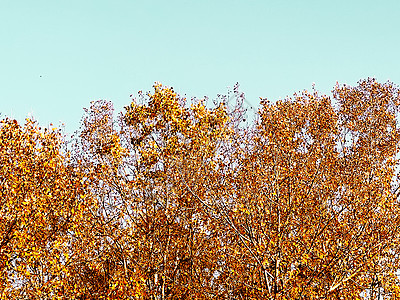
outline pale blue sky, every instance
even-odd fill
[[[310,89],[313,81],[317,90],[329,94],[336,82],[355,85],[358,80],[372,76],[381,81],[390,80],[400,85],[400,1],[372,1],[366,0],[328,1],[222,0],[203,1],[199,0],[138,1],[130,0],[67,0],[0,0],[0,112],[22,121],[31,111],[41,124],[66,122],[68,132],[77,129],[83,110],[91,100],[106,99],[113,101],[117,111],[130,103],[130,94],[136,94],[138,90],[150,91],[154,82],[159,81],[190,97],[194,96],[215,98],[216,94],[227,92],[227,87],[239,82],[250,103],[257,107],[261,96],[274,101],[304,89]]]

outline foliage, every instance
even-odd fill
[[[23,126],[11,119],[2,119],[0,127],[0,299],[381,299],[396,299],[400,297],[399,267],[399,202],[398,149],[400,137],[397,121],[400,102],[399,88],[391,83],[380,83],[369,77],[355,87],[336,85],[333,91],[334,105],[329,97],[312,90],[272,103],[263,98],[254,123],[247,122],[243,95],[236,84],[231,94],[220,97],[213,107],[203,100],[182,98],[172,89],[156,82],[153,93],[140,94],[115,118],[111,102],[95,101],[85,112],[81,128],[73,140],[68,140],[56,129],[42,129],[29,118]]]

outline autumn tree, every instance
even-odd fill
[[[55,299],[64,290],[64,281],[69,275],[68,269],[71,259],[70,243],[87,205],[84,200],[84,183],[81,176],[65,163],[67,159],[61,149],[62,138],[59,130],[38,127],[37,123],[28,119],[23,127],[15,120],[5,119],[0,122],[0,258],[0,290],[1,299]]]
[[[127,283],[131,280],[129,274],[138,273],[144,276],[146,297],[150,299],[212,298],[220,292],[214,288],[215,272],[221,262],[217,254],[221,246],[218,238],[219,232],[212,228],[209,216],[210,212],[191,189],[193,185],[197,193],[208,193],[206,177],[215,175],[209,168],[232,132],[226,125],[229,118],[223,103],[210,110],[202,100],[194,101],[190,107],[186,107],[185,99],[181,98],[171,89],[156,84],[154,94],[148,95],[148,102],[143,94],[129,106],[124,114],[114,120],[110,103],[104,101],[93,103],[83,121],[83,127],[74,152],[82,163],[91,190],[98,200],[98,208],[89,232],[89,239],[103,245],[102,249],[103,255],[95,252],[100,261],[110,256],[113,264],[123,266],[125,275],[117,278],[126,277]],[[125,288],[128,284],[123,281],[120,288]],[[106,273],[104,266],[100,273]]]
[[[388,298],[397,298],[399,293],[398,268],[398,244],[399,226],[397,166],[398,162],[397,152],[400,134],[396,124],[399,105],[398,88],[390,83],[380,84],[371,78],[360,82],[357,87],[336,86],[332,94],[339,105],[335,108],[328,97],[306,92],[273,104],[264,99],[260,112],[260,119],[249,136],[245,145],[237,148],[238,167],[228,186],[220,186],[213,198],[225,194],[234,199],[235,208],[223,210],[227,241],[230,246],[226,261],[224,281],[230,298],[319,299],[348,299],[367,298],[376,299],[378,294]]]

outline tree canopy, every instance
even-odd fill
[[[81,127],[71,139],[56,128],[41,128],[35,120],[27,119],[24,125],[5,117],[0,124],[0,299],[285,299],[400,299],[399,261],[400,191],[398,170],[400,133],[398,126],[400,102],[399,87],[390,82],[380,83],[371,77],[353,86],[336,84],[330,97],[315,90],[302,92],[274,103],[263,99],[254,119],[247,118],[245,99],[237,84],[230,93],[209,104],[206,99],[184,99],[170,87],[155,83],[153,92],[138,94],[122,113],[114,114],[112,103],[104,100],[92,102],[83,115]]]

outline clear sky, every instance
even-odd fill
[[[361,79],[374,76],[381,82],[389,80],[400,85],[400,1],[347,0],[343,1],[301,0],[174,0],[162,1],[108,0],[0,0],[0,112],[21,121],[31,112],[41,124],[65,122],[68,132],[77,129],[83,110],[92,100],[107,99],[112,101],[117,111],[130,103],[130,94],[136,94],[139,90],[150,91],[155,80],[172,87],[182,95],[213,98],[238,82],[248,101],[257,107],[261,96],[273,101],[304,89],[311,89],[313,81],[317,90],[329,94],[336,82],[354,85]]]

